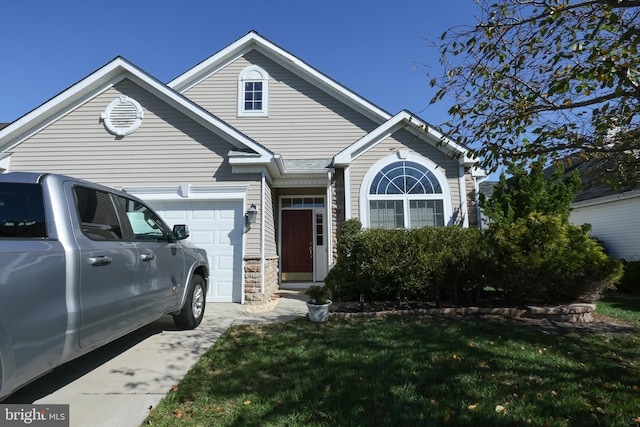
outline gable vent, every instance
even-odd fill
[[[126,96],[121,96],[110,103],[101,115],[101,118],[107,130],[111,133],[118,136],[124,136],[133,133],[140,125],[143,118],[143,113],[142,108],[138,102]]]

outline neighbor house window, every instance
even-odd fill
[[[435,174],[422,164],[411,161],[396,161],[385,166],[373,177],[368,192],[369,226],[373,228],[417,228],[427,226],[443,226],[445,222],[444,202],[445,198],[443,190],[439,181]]]
[[[243,116],[247,117],[256,116],[268,116],[268,85],[269,77],[266,71],[258,66],[253,65],[243,69],[239,76],[238,89],[238,116]]]

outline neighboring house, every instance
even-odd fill
[[[608,253],[614,257],[631,261],[640,260],[640,189],[630,186],[619,189],[615,189],[599,181],[597,176],[594,177],[592,165],[587,162],[576,161],[571,167],[564,168],[566,174],[577,168],[582,179],[583,187],[572,203],[572,211],[570,215],[570,220],[573,224],[580,225],[586,223],[591,224],[591,235],[601,241]]]
[[[337,232],[344,219],[359,218],[365,227],[415,227],[429,225],[477,226],[477,179],[482,176],[463,146],[446,139],[418,117],[405,110],[392,116],[253,31],[165,85],[120,56],[0,131],[0,172],[31,170],[66,174],[123,189],[149,202],[171,224],[188,223],[194,243],[208,250],[212,272],[208,301],[266,302],[281,284],[322,281],[335,260]],[[257,209],[257,220],[250,224],[245,213]]]

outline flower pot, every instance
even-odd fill
[[[329,308],[331,304],[331,300],[326,304],[315,304],[308,302],[307,303],[309,314],[309,319],[314,322],[327,322],[329,315]]]

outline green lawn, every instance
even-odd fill
[[[462,319],[412,315],[380,317],[350,318],[332,317],[327,324],[314,324],[305,319],[270,325],[232,327],[150,414],[144,425],[165,426],[497,426],[635,426],[640,420],[640,340],[637,333],[603,335],[584,332],[561,335],[545,333],[514,322],[473,318]],[[610,309],[620,310],[615,302]]]

